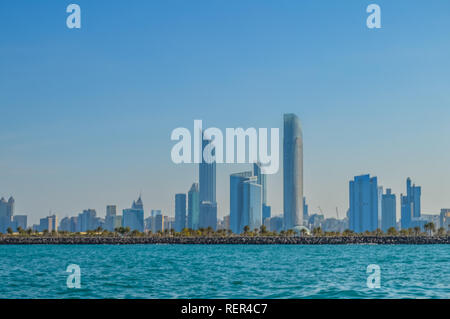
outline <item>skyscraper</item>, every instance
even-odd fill
[[[421,187],[414,184],[412,185],[411,179],[407,177],[406,188],[406,196],[401,195],[401,228],[404,229],[412,228],[417,226],[421,227],[424,223],[420,220],[421,214]]]
[[[373,231],[377,229],[378,225],[378,190],[377,177],[370,177],[370,175],[362,175],[360,176],[356,176],[353,181],[350,181],[349,186],[349,200],[350,204],[349,213],[349,228],[356,232]]]
[[[82,211],[82,213],[78,215],[78,220],[77,231],[80,232],[85,232],[89,230],[94,230],[98,227],[96,214],[96,210],[92,209],[87,209]]]
[[[381,228],[385,233],[389,228],[393,227],[396,228],[396,198],[395,194],[392,194],[391,189],[387,188],[386,190],[386,194],[382,194],[382,209]]]
[[[16,215],[14,216],[13,217],[13,222],[14,226],[13,230],[17,230],[18,227],[20,227],[24,230],[28,229],[27,228],[27,216],[25,215]]]
[[[450,209],[446,208],[448,209],[441,209],[440,216],[440,227],[444,228],[445,231],[450,231]]]
[[[264,223],[264,219],[272,217],[271,216],[271,207],[267,205],[267,191],[266,174],[263,174],[261,170],[261,164],[259,163],[254,163],[253,166],[253,175],[257,177],[257,184],[261,185],[262,197],[262,223]]]
[[[243,182],[243,204],[242,227],[249,226],[250,230],[259,229],[262,224],[262,186],[258,183],[257,178],[258,177],[254,176]]]
[[[303,197],[303,222],[306,227],[306,223],[307,224],[309,217],[309,210],[308,212],[309,207],[307,203],[306,202],[306,197]]]
[[[11,196],[7,202],[3,197],[0,200],[0,232],[2,233],[6,233],[8,228],[13,228],[13,224],[14,206],[15,202],[13,197]]]
[[[217,204],[215,203],[207,202],[203,202],[200,206],[199,227],[200,228],[206,228],[210,227],[214,230],[216,230],[217,226]]]
[[[283,195],[284,199],[283,203],[284,209],[284,227],[286,230],[303,225],[302,217],[303,213],[303,141],[301,127],[298,117],[294,114],[284,114],[283,161]]]
[[[211,227],[215,230],[217,227],[217,214],[216,191],[216,162],[209,163],[205,160],[203,152],[205,148],[211,141],[211,140],[202,137],[202,159],[199,165],[199,228],[206,228]],[[215,155],[215,150],[213,150],[211,155]]]
[[[185,228],[186,228],[186,194],[176,194],[175,197],[175,231],[180,232]]]
[[[247,171],[239,173],[231,174],[230,177],[230,228],[233,233],[238,234],[242,232],[244,225],[243,215],[244,203],[244,189],[243,183],[248,180],[249,180],[252,175],[252,171]]]
[[[200,203],[204,201],[214,203],[216,202],[216,165],[215,161],[211,163],[207,163],[203,157],[203,150],[211,141],[207,139],[202,139],[202,160],[199,166],[199,197]]]
[[[259,163],[254,163],[253,166],[253,176],[256,176],[257,178],[257,182],[260,186],[261,184],[262,196],[262,204],[265,205],[267,204],[267,192],[266,179],[266,175],[261,172],[261,164]]]
[[[198,183],[193,183],[188,193],[188,228],[196,230],[199,226],[200,203],[199,200],[199,187]]]
[[[115,226],[117,225],[116,221],[118,216],[116,215],[117,211],[117,209],[116,205],[107,205],[106,209],[105,226],[106,230],[110,231],[114,231],[116,227],[121,227],[119,226]]]
[[[123,211],[122,222],[123,227],[129,227],[131,231],[132,230],[137,230],[141,232],[143,232],[145,227],[144,226],[144,210],[143,203],[141,197],[140,195],[137,201],[133,201],[132,207],[129,209],[124,209]]]
[[[382,218],[382,204],[383,190],[383,186],[378,186],[378,224],[377,228],[381,228]]]

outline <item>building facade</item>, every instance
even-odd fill
[[[199,226],[200,203],[199,194],[199,184],[197,183],[193,183],[188,193],[188,228],[195,230],[197,230]]]
[[[140,195],[137,201],[133,201],[132,207],[129,209],[124,209],[123,211],[122,222],[123,227],[129,227],[131,231],[136,230],[142,232],[144,232],[145,227],[144,226],[144,210],[143,203],[141,197]]]
[[[284,114],[283,158],[283,196],[284,218],[284,227],[286,230],[303,225],[303,142],[301,126],[298,117],[294,114]]]
[[[359,233],[367,231],[375,231],[378,227],[378,188],[377,177],[370,177],[370,175],[362,175],[360,176],[356,176],[353,181],[350,181],[349,186],[349,226],[350,230]]]
[[[203,201],[200,205],[199,227],[200,228],[206,228],[210,227],[214,230],[218,229],[217,228],[217,203],[207,202]]]
[[[423,227],[424,222],[420,220],[421,214],[421,187],[411,183],[411,178],[407,178],[406,187],[406,195],[401,194],[401,228],[404,229],[413,228],[418,226]]]
[[[382,231],[386,232],[389,228],[393,227],[396,228],[396,197],[394,193],[393,195],[391,189],[387,188],[386,193],[382,195],[382,212],[381,227]]]
[[[175,197],[175,228],[174,228],[176,232],[181,232],[185,227],[186,229],[186,194],[176,194]]]

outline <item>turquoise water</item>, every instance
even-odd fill
[[[338,246],[286,246],[280,245],[266,246],[222,245],[141,245],[121,246],[83,245],[63,246],[0,246],[0,298],[450,298],[450,245],[411,246],[407,245],[389,246],[354,245]],[[378,264],[381,269],[381,289],[369,289],[366,284],[367,280],[366,267],[370,264]],[[66,284],[67,276],[66,269],[69,264],[78,264],[81,269],[81,289],[69,289]]]

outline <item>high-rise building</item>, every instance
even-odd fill
[[[284,227],[286,230],[303,225],[302,216],[303,218],[303,142],[301,126],[298,117],[294,114],[284,114],[283,161],[283,190],[284,222]]]
[[[217,228],[217,205],[216,203],[208,202],[203,201],[200,205],[199,227],[200,228],[206,228],[210,227],[214,230],[218,229]]]
[[[261,168],[261,164],[259,163],[254,163],[253,166],[253,175],[257,177],[257,184],[261,185],[262,197],[262,221],[263,223],[266,218],[271,218],[271,207],[267,205],[267,191],[266,174],[263,174]]]
[[[383,186],[378,186],[378,224],[377,228],[381,228],[382,218],[382,202],[383,190]]]
[[[280,216],[275,216],[270,218],[269,226],[270,224],[269,230],[273,232],[280,232],[283,228],[283,224],[284,218]]]
[[[230,177],[230,228],[232,232],[236,234],[240,234],[243,230],[244,226],[243,214],[244,206],[244,189],[243,183],[248,180],[249,180],[252,175],[252,171],[246,171],[239,173],[231,174]]]
[[[155,233],[160,232],[164,232],[164,217],[162,214],[158,214],[153,217],[152,224],[152,232]]]
[[[226,215],[225,217],[224,215],[223,222],[223,229],[228,230],[230,229],[230,215]]]
[[[158,215],[162,215],[162,211],[160,210],[153,210],[152,208],[151,213],[151,217],[154,217]]]
[[[203,155],[203,151],[207,145],[212,141],[204,138],[202,141],[202,160],[199,166],[199,199],[200,203],[204,201],[207,202],[216,203],[216,162],[209,163],[204,160]],[[213,153],[214,156],[214,150]]]
[[[424,223],[420,218],[421,216],[421,186],[412,185],[411,179],[407,178],[406,188],[407,188],[406,196],[401,195],[401,228],[404,229],[413,228],[417,226],[423,227]]]
[[[181,232],[185,227],[186,229],[186,194],[176,194],[175,197],[175,231],[177,232]]]
[[[445,231],[450,231],[450,209],[441,209],[440,216],[440,227],[444,228]]]
[[[266,178],[266,174],[263,174],[261,170],[261,164],[259,163],[254,163],[253,166],[253,177],[254,175],[257,179],[257,184],[261,185],[262,195],[262,204],[265,205],[267,204],[267,193]]]
[[[386,190],[386,194],[382,194],[382,212],[381,227],[382,231],[386,232],[389,228],[393,227],[396,228],[396,197],[394,193],[393,195],[391,189],[387,188]]]
[[[241,227],[249,226],[250,230],[259,229],[262,224],[262,186],[258,183],[257,178],[258,177],[254,176],[249,178],[249,180],[243,182],[243,211]]]
[[[78,217],[66,217],[60,220],[59,229],[61,231],[73,232],[77,232],[77,225]]]
[[[359,176],[356,176],[353,181],[350,181],[349,186],[349,200],[350,204],[349,213],[349,226],[350,230],[359,233],[366,231],[375,231],[378,227],[378,188],[377,177],[370,177],[370,175],[363,175]]]
[[[164,216],[164,231],[168,230],[175,229],[175,218],[170,216]]]
[[[193,183],[188,193],[188,228],[196,230],[199,226],[200,203],[199,198],[199,187],[198,183]]]
[[[98,220],[96,214],[96,210],[92,209],[86,209],[80,214],[78,216],[77,231],[80,232],[85,232],[89,231],[94,230],[99,226],[98,224]]]
[[[27,228],[27,216],[25,215],[14,215],[13,218],[14,229],[12,230],[17,230],[19,227],[24,230],[28,229]]]
[[[3,197],[0,200],[0,233],[6,233],[8,228],[14,228],[13,221],[14,210],[14,206],[15,202],[13,197],[11,196],[7,202]]]
[[[270,219],[271,217],[271,206],[268,206],[263,204],[262,209],[262,216],[263,224],[265,219]]]
[[[58,219],[56,215],[52,215],[40,219],[40,222],[38,228],[36,229],[40,232],[49,231],[47,232],[58,231]]]
[[[119,217],[121,216],[117,216],[117,206],[115,205],[108,205],[106,208],[105,226],[106,230],[110,231],[114,231],[117,226],[117,217],[121,218]]]
[[[143,203],[141,197],[140,195],[137,201],[133,201],[132,207],[129,209],[124,209],[123,211],[122,224],[124,228],[129,227],[131,231],[132,230],[137,230],[141,232],[144,232],[144,210]]]
[[[304,226],[306,226],[308,222],[309,218],[309,210],[308,212],[309,207],[307,203],[306,202],[306,197],[303,197],[303,220]]]

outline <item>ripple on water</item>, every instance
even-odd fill
[[[349,245],[339,246],[301,246],[191,245],[143,245],[125,246],[107,245],[23,246],[3,246],[0,258],[0,298],[450,298],[450,250],[448,245],[410,246],[406,245],[388,246]],[[66,284],[67,274],[64,269],[71,263],[80,265],[82,272],[82,289],[67,289]],[[379,264],[381,269],[381,289],[368,289],[366,285],[366,267],[370,264]]]

